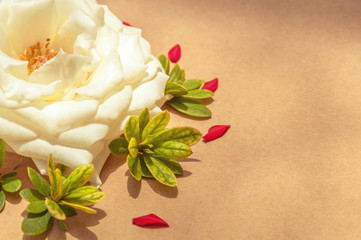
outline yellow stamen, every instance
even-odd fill
[[[46,39],[45,49],[43,49],[43,44],[39,42],[36,44],[25,49],[23,54],[20,55],[20,60],[28,61],[28,67],[27,65],[28,71],[28,75],[29,75],[34,71],[39,68],[43,65],[48,61],[57,55],[57,51],[53,49],[49,49],[50,39]]]

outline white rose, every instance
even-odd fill
[[[121,134],[126,121],[132,115],[139,114],[142,109],[148,107],[153,114],[160,112],[159,106],[164,103],[164,89],[168,76],[163,73],[159,61],[151,55],[149,43],[141,37],[141,30],[126,26],[111,13],[107,7],[97,4],[95,0],[0,0],[0,138],[4,139],[11,149],[17,153],[32,158],[42,174],[46,173],[46,162],[50,153],[57,162],[73,168],[85,163],[93,163],[96,168],[91,183],[100,186],[99,174],[109,154],[108,143]],[[42,49],[44,52],[42,56],[35,58],[35,64],[21,59],[31,56],[29,49],[39,42],[46,43],[46,39],[50,39],[46,54],[44,45]]]

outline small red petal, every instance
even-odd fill
[[[162,219],[154,214],[148,214],[150,215],[141,216],[133,219],[133,224],[138,226],[145,227],[169,227],[168,223],[166,222]]]
[[[122,23],[127,26],[133,26],[127,22],[123,21]]]
[[[169,50],[168,55],[170,61],[174,63],[177,63],[179,60],[181,56],[181,48],[179,44],[176,45],[172,48]]]
[[[208,142],[216,139],[224,135],[230,127],[230,125],[216,125],[214,126],[213,126],[209,129],[207,134],[204,137],[203,135],[203,140],[206,142]]]
[[[206,82],[202,88],[202,89],[206,89],[210,91],[215,92],[217,90],[218,86],[218,78],[216,78],[210,81]]]

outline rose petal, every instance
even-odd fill
[[[218,86],[218,78],[216,78],[210,81],[206,82],[202,88],[202,89],[206,89],[210,91],[215,92],[217,90]]]
[[[208,132],[204,137],[203,135],[203,140],[206,142],[214,140],[224,135],[230,127],[230,125],[216,125],[209,128]]]
[[[150,214],[148,215],[142,216],[135,218],[133,218],[133,224],[138,226],[147,227],[169,227],[168,223],[166,222],[162,219],[154,214]]]
[[[123,21],[122,23],[127,26],[133,27],[132,26],[132,25],[127,22]]]
[[[171,62],[176,63],[180,59],[181,55],[181,48],[179,44],[176,45],[172,48],[169,50],[168,55],[169,58]]]

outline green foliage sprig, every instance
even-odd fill
[[[16,177],[17,173],[15,172],[11,172],[2,176],[0,180],[0,212],[4,209],[6,198],[4,191],[12,193],[18,191],[20,188],[22,184],[20,180]],[[0,168],[1,168],[4,162],[6,150],[5,142],[1,139],[0,140]],[[1,177],[1,172],[0,175]]]
[[[84,186],[92,176],[94,168],[92,164],[85,164],[78,167],[67,177],[65,167],[60,168],[55,168],[51,154],[48,160],[48,171],[50,184],[33,169],[29,167],[28,172],[29,177],[36,190],[28,188],[21,191],[20,194],[22,198],[30,202],[26,209],[28,213],[22,223],[22,231],[27,235],[35,235],[43,233],[52,226],[53,218],[58,219],[58,226],[64,230],[68,229],[64,222],[66,218],[77,214],[76,209],[93,214],[97,211],[86,206],[91,205],[101,200],[106,195],[93,186]]]
[[[165,89],[165,94],[169,94],[173,96],[172,99],[167,101],[166,103],[178,111],[190,116],[197,117],[206,118],[211,117],[211,110],[197,100],[207,99],[213,96],[213,92],[202,88],[204,84],[204,81],[199,79],[193,79],[185,80],[185,71],[180,68],[178,64],[175,65],[170,73],[170,60],[164,55],[162,55],[158,58],[165,71],[169,76]]]
[[[165,185],[172,186],[177,186],[177,181],[175,174],[182,174],[183,170],[177,159],[187,158],[192,152],[189,146],[198,142],[202,135],[198,130],[190,127],[176,127],[169,129],[166,128],[169,122],[170,118],[168,111],[164,111],[150,120],[149,112],[147,108],[142,111],[138,117],[134,116],[130,117],[126,124],[124,131],[124,137],[116,138],[109,144],[109,148],[112,153],[116,155],[128,154],[127,159],[127,165],[133,177],[139,181],[142,177],[154,178]]]

